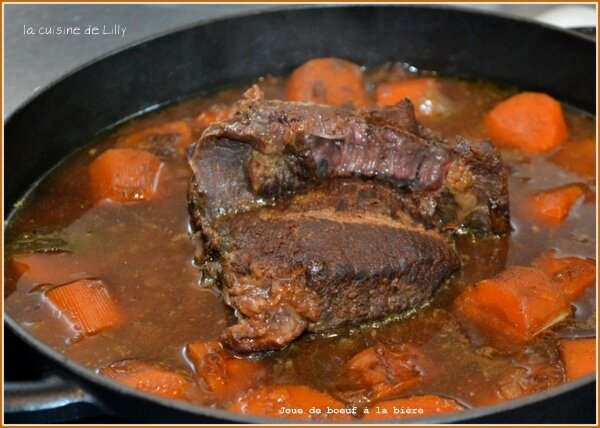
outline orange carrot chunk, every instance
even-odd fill
[[[224,350],[219,342],[214,341],[193,343],[187,346],[186,351],[187,355],[194,366],[195,371],[198,377],[203,384],[218,397],[222,399],[227,399],[247,391],[264,373],[263,367],[260,363],[246,359],[236,358],[230,355]]]
[[[519,148],[528,152],[540,153],[550,151],[566,140],[568,136],[568,130],[560,103],[548,95],[541,93],[525,92],[514,96],[500,103],[490,111],[485,119],[484,124],[488,135],[497,146]]]
[[[261,416],[308,420],[313,419],[348,420],[352,417],[347,413],[345,404],[335,399],[327,393],[318,391],[303,385],[271,385],[252,390],[240,398],[230,407],[230,411],[246,414]],[[310,412],[312,408],[319,409],[320,413]]]
[[[124,320],[119,306],[115,302],[109,292],[108,288],[104,282],[100,280],[83,279],[53,288],[45,292],[45,296],[52,305],[59,311],[61,316],[68,322],[74,331],[86,335],[92,335],[100,332],[105,329],[119,325]]]
[[[377,86],[376,91],[376,101],[379,105],[386,106],[394,105],[405,98],[409,98],[413,104],[417,105],[430,93],[435,89],[435,79],[431,78],[416,78],[418,79],[413,79],[387,83],[382,83]]]
[[[77,279],[97,276],[99,268],[97,261],[93,262],[73,253],[61,252],[59,253],[26,253],[14,255],[11,259],[11,267],[17,275],[32,285],[43,284],[49,284],[58,285],[67,283]]]
[[[191,380],[185,375],[165,368],[157,364],[153,364],[137,360],[127,360],[112,364],[99,370],[100,374],[106,377],[117,381],[126,385],[149,393],[168,398],[182,400],[188,400],[193,396],[195,386]]]
[[[528,203],[528,207],[531,211],[535,219],[549,225],[556,226],[563,222],[568,216],[575,203],[581,199],[585,193],[581,187],[577,185],[570,185],[562,187],[538,192],[529,198]]]
[[[561,146],[560,150],[551,156],[550,160],[564,169],[586,178],[593,178],[596,174],[596,142],[593,138],[580,141],[570,141]]]
[[[465,410],[465,407],[454,400],[434,395],[424,395],[420,396],[411,396],[413,397],[386,401],[381,402],[369,408],[364,414],[362,419],[367,420],[422,417]]]
[[[457,312],[485,333],[493,337],[504,337],[519,342],[525,342],[531,340],[535,335],[569,315],[570,311],[570,306],[559,285],[540,269],[524,267],[509,267],[492,279],[484,280],[478,283],[472,288],[462,293],[455,301],[455,308]]]
[[[559,341],[559,347],[565,371],[566,376],[569,381],[577,379],[595,371],[596,369],[596,338],[587,338],[585,339],[575,339],[571,340],[563,339]]]
[[[190,126],[186,120],[178,120],[154,127],[147,128],[129,135],[123,138],[119,142],[119,147],[163,152],[170,149],[182,148],[186,147],[192,143],[192,134]]]
[[[427,367],[432,366],[418,349],[408,344],[394,345],[377,344],[360,352],[350,359],[347,366],[351,376],[357,379],[361,386],[370,388],[369,400],[375,401],[403,391],[413,386],[420,381]]]
[[[533,263],[549,275],[554,281],[560,285],[567,298],[571,300],[580,296],[587,288],[595,283],[596,275],[595,261],[576,257],[558,257],[552,252],[546,252],[536,259]]]
[[[369,103],[365,88],[365,84],[362,72],[359,66],[346,60],[335,58],[321,58],[311,60],[296,68],[287,81],[286,90],[286,99],[293,101],[304,101],[340,106],[346,104],[362,108],[367,107]]]
[[[155,155],[145,151],[125,148],[123,149],[109,149],[92,162],[88,168],[91,189],[94,195],[99,198],[108,198],[118,201],[150,200],[157,196],[158,179],[163,165]]]

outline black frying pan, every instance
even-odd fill
[[[205,23],[152,39],[98,60],[66,76],[32,99],[9,118],[5,125],[5,205],[8,211],[43,174],[96,134],[139,112],[220,87],[247,82],[266,73],[284,74],[311,57],[337,56],[368,66],[399,60],[422,68],[436,70],[445,75],[483,79],[549,93],[561,100],[595,113],[596,101],[595,71],[596,47],[592,39],[539,24],[500,16],[440,8],[379,6],[345,7],[313,7],[247,15]],[[46,422],[105,413],[140,422],[282,422],[236,414],[158,398],[126,387],[104,378],[65,358],[30,335],[11,318],[5,315],[5,332],[18,337],[29,352],[33,351],[53,375],[41,381],[5,385],[5,415],[7,423],[23,420]],[[595,422],[595,374],[584,378],[535,395],[493,406],[418,420],[418,422],[557,423]],[[17,352],[17,348],[5,350],[7,355]]]

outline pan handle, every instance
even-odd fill
[[[576,32],[582,34],[591,38],[596,39],[596,27],[570,27],[572,28],[568,28],[568,30]]]
[[[45,423],[60,422],[105,414],[97,400],[76,384],[67,381],[55,375],[48,375],[47,377],[33,381],[8,382],[4,383],[4,418],[6,423]]]

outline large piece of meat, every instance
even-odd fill
[[[210,126],[187,154],[193,174],[189,202],[204,277],[220,284],[226,303],[235,309],[240,321],[226,330],[221,340],[238,353],[281,348],[305,331],[319,331],[349,323],[380,318],[391,313],[401,313],[423,306],[449,275],[459,267],[458,257],[443,231],[465,228],[501,234],[509,229],[506,175],[497,150],[488,142],[474,143],[459,139],[453,146],[422,127],[415,119],[413,107],[408,100],[381,111],[343,110],[322,105],[264,100],[255,89],[247,99],[238,102],[230,119]]]

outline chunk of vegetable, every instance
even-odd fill
[[[389,345],[377,344],[358,353],[348,362],[347,367],[353,377],[357,378],[361,386],[370,388],[369,400],[375,401],[403,391],[413,386],[419,382],[427,369],[424,368],[432,365],[418,349],[408,344],[396,345]]]
[[[106,377],[117,381],[126,385],[149,393],[168,398],[180,400],[189,400],[194,394],[195,385],[187,376],[181,373],[170,370],[159,365],[138,360],[127,360],[118,362],[99,370],[100,374]]]
[[[214,341],[193,343],[187,346],[186,351],[188,357],[194,366],[196,374],[203,384],[218,397],[222,399],[227,399],[245,392],[252,386],[255,386],[257,381],[264,375],[264,369],[261,363],[246,359],[236,358],[230,355],[224,350],[219,342]]]
[[[559,347],[564,367],[567,380],[572,381],[591,373],[596,370],[596,338],[586,338],[584,339],[561,339],[559,342]]]
[[[579,141],[570,141],[561,146],[558,152],[552,155],[550,160],[564,169],[572,172],[582,177],[589,178],[595,177],[596,171],[596,140],[592,139],[587,139]]]
[[[131,149],[109,149],[92,162],[88,168],[91,189],[94,195],[99,198],[108,198],[118,201],[126,201],[149,200],[157,196],[159,179],[163,164],[156,156],[146,151]]]
[[[110,294],[108,288],[102,280],[83,279],[49,289],[44,293],[49,302],[59,311],[61,316],[69,323],[73,331],[87,335],[92,335],[108,328],[117,326],[123,322],[123,316],[121,310]]]
[[[568,185],[563,187],[538,192],[529,198],[528,203],[528,207],[531,211],[535,219],[549,225],[556,226],[563,222],[567,217],[575,204],[584,197],[585,191],[578,185]]]
[[[422,417],[465,410],[465,407],[454,400],[434,395],[424,395],[380,402],[368,409],[369,411],[364,414],[362,419],[367,420]]]
[[[556,282],[560,285],[567,298],[571,300],[580,296],[587,288],[595,283],[596,275],[595,261],[576,257],[556,257],[554,252],[550,251],[544,253],[533,262],[533,266],[537,266],[545,272]]]
[[[348,420],[352,417],[347,413],[339,413],[346,408],[345,404],[337,400],[328,394],[302,385],[271,385],[252,390],[236,401],[229,409],[234,412],[261,416],[308,420],[312,419],[325,420]],[[321,413],[309,412],[312,408],[319,409]],[[336,413],[328,413],[328,409],[337,410]]]
[[[459,315],[467,319],[485,333],[493,337],[501,336],[519,342],[525,342],[530,340],[537,334],[566,317],[570,314],[570,306],[559,285],[554,282],[547,274],[540,269],[514,266],[508,268],[492,279],[481,281],[471,288],[461,294],[455,301],[454,306]]]
[[[14,271],[25,280],[33,285],[42,284],[49,284],[58,285],[67,283],[77,279],[94,277],[98,275],[100,269],[99,262],[92,261],[75,254],[66,252],[61,252],[57,253],[26,253],[14,255],[11,259],[11,266]]]
[[[405,98],[409,98],[413,104],[418,105],[423,99],[425,97],[435,89],[435,79],[431,78],[416,78],[418,79],[413,79],[394,82],[388,82],[379,84],[376,89],[376,101],[379,105],[388,106],[394,105]]]
[[[488,134],[494,143],[502,147],[510,147],[519,148],[528,152],[540,153],[550,151],[566,140],[568,136],[568,130],[560,103],[548,95],[541,93],[525,92],[514,96],[500,103],[491,110],[485,119],[484,124]]]
[[[119,142],[120,147],[153,151],[158,139],[165,141],[174,148],[184,148],[192,143],[192,134],[190,126],[186,120],[179,120],[177,121],[169,122],[160,126],[150,127],[134,133],[122,138]]]
[[[287,81],[286,92],[286,99],[293,101],[305,101],[340,106],[346,104],[362,108],[367,107],[369,102],[365,88],[365,84],[362,72],[359,66],[343,59],[333,58],[321,58],[311,60],[296,68]]]

